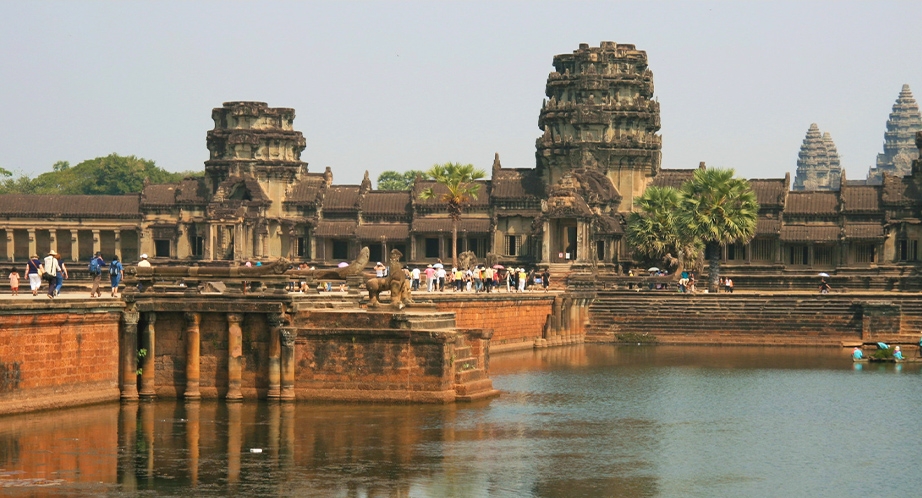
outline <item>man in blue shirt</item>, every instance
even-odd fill
[[[855,347],[855,348],[853,352],[853,359],[858,360],[862,359],[863,357],[863,352],[860,347]]]

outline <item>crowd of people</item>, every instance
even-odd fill
[[[420,290],[424,276],[427,292],[441,292],[447,290],[458,292],[488,293],[505,289],[506,292],[523,292],[540,288],[547,292],[550,282],[550,274],[548,268],[541,271],[537,269],[527,270],[523,267],[515,268],[506,268],[501,265],[495,265],[491,267],[480,265],[466,270],[455,267],[448,270],[440,263],[429,265],[423,270],[417,267],[411,269],[405,268],[413,290]]]
[[[60,295],[65,280],[69,278],[68,268],[61,255],[52,249],[45,258],[40,258],[36,253],[27,261],[24,271],[24,276],[28,281],[32,295],[37,296],[43,285],[47,285],[47,298],[52,299]],[[101,252],[97,252],[89,262],[88,271],[93,280],[90,298],[101,297],[100,288],[105,267],[111,287],[111,297],[117,297],[118,289],[124,273],[124,269],[117,255],[107,264],[103,258]],[[19,295],[20,282],[23,278],[14,267],[8,276],[12,296]],[[146,254],[142,254],[138,266],[150,266]]]

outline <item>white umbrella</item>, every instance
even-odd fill
[[[660,271],[660,269],[656,267],[652,267],[647,270],[649,272],[656,272]]]
[[[830,275],[828,273],[822,272],[818,274],[818,276],[823,277],[830,277]]]
[[[338,264],[338,267],[341,268],[349,266],[349,263],[347,262],[342,262]]]
[[[437,263],[433,265],[433,268],[442,268],[444,267],[442,263]]]

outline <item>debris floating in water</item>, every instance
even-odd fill
[[[262,449],[260,448],[251,448],[250,451],[252,453],[262,453]]]

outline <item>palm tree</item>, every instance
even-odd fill
[[[629,214],[626,229],[626,239],[635,252],[655,264],[661,264],[667,255],[676,254],[679,258],[681,268],[684,258],[694,257],[697,251],[695,241],[685,238],[685,234],[678,230],[677,215],[681,201],[681,195],[678,189],[670,187],[659,187],[651,186],[645,190],[642,196],[635,201],[636,211]]]
[[[692,179],[681,186],[682,198],[677,220],[680,228],[687,236],[704,244],[709,256],[709,292],[716,292],[718,284],[721,246],[737,242],[746,243],[751,240],[755,232],[759,207],[756,197],[748,181],[744,179],[734,178],[734,169],[708,168],[695,171]]]
[[[457,267],[457,235],[464,204],[476,198],[481,186],[475,181],[484,178],[485,174],[484,170],[476,169],[470,164],[463,165],[458,163],[446,163],[433,165],[425,174],[436,181],[440,185],[445,187],[445,192],[437,192],[431,187],[424,189],[420,192],[420,198],[425,200],[436,198],[448,205],[448,211],[452,221],[452,256],[453,266]]]

